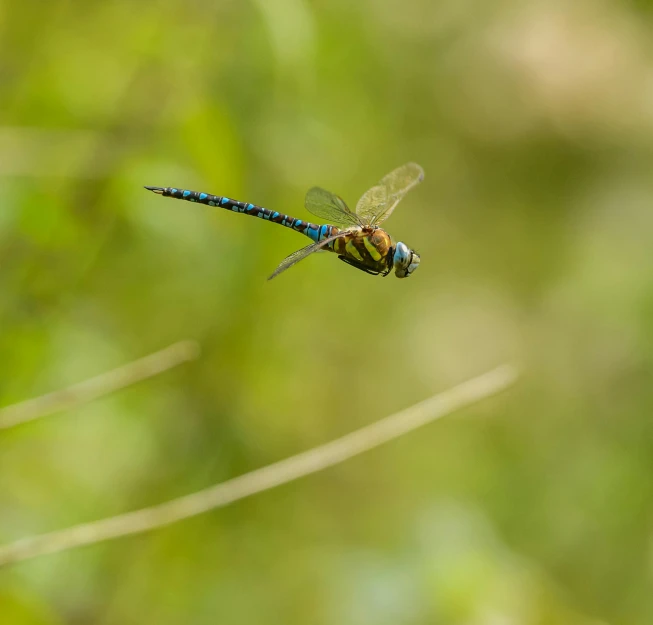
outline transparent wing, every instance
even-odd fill
[[[268,280],[272,279],[284,271],[288,269],[314,252],[318,251],[332,241],[341,237],[345,236],[349,233],[346,229],[336,234],[321,241],[300,249],[296,251],[284,259],[269,277]]]
[[[381,214],[386,208],[388,204],[388,197],[387,188],[381,185],[377,185],[369,189],[363,195],[357,203],[356,211],[362,221],[365,225],[373,223],[377,215]]]
[[[313,187],[307,192],[305,200],[305,206],[308,211],[332,224],[339,225],[361,225],[359,217],[349,209],[345,202],[339,196],[319,187]]]
[[[356,212],[364,224],[378,225],[387,219],[407,192],[424,179],[424,172],[422,167],[415,163],[408,163],[389,173],[376,185],[367,191],[357,203]]]

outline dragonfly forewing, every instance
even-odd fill
[[[387,189],[381,185],[376,185],[365,192],[358,202],[356,208],[356,212],[364,224],[372,224],[376,215],[382,213],[386,208],[388,200]]]
[[[365,193],[357,203],[356,212],[364,223],[372,225],[379,225],[388,218],[406,193],[424,179],[424,171],[420,165],[410,162],[394,170],[382,178],[380,182]]]

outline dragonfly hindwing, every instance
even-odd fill
[[[347,235],[349,231],[340,231],[339,233],[316,243],[314,243],[298,250],[286,257],[269,277],[268,280],[272,279],[308,256],[314,252],[318,251],[332,241],[336,239]]]

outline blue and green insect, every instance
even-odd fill
[[[337,195],[318,187],[310,188],[305,199],[305,207],[311,213],[329,222],[321,225],[299,219],[249,203],[240,202],[226,197],[171,187],[160,187],[146,186],[148,190],[161,195],[204,204],[254,216],[292,229],[308,236],[313,243],[295,252],[282,261],[269,278],[273,278],[313,253],[322,249],[336,253],[341,260],[369,274],[387,276],[393,269],[398,278],[407,278],[419,267],[420,255],[401,241],[394,244],[389,234],[380,226],[391,214],[407,192],[424,179],[423,169],[417,163],[408,163],[390,172],[360,198],[354,211]]]

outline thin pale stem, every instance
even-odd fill
[[[325,444],[192,494],[155,506],[41,535],[25,538],[0,548],[0,567],[44,555],[156,529],[228,504],[330,467],[389,441],[470,404],[500,392],[515,382],[518,374],[514,367],[506,365],[472,379],[415,405]]]
[[[71,409],[161,373],[199,356],[199,346],[195,341],[185,340],[171,345],[164,349],[105,373],[63,389],[15,404],[0,409],[0,430],[10,428],[58,412]]]

